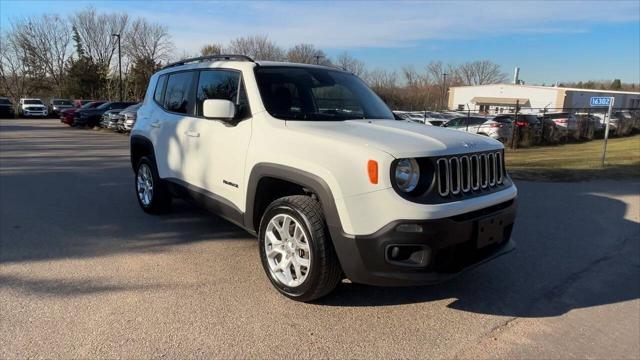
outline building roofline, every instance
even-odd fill
[[[474,85],[462,86],[450,87],[450,89],[463,88],[479,87],[498,86],[505,86],[525,88],[531,88],[553,90],[576,91],[589,92],[610,93],[619,94],[640,95],[640,92],[621,91],[611,90],[587,89],[580,88],[560,87],[547,86],[533,85],[527,85],[505,84],[487,84],[485,85]]]

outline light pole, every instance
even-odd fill
[[[119,73],[119,100],[123,102],[123,93],[122,82],[121,61],[121,35],[118,33],[114,33],[110,35],[113,37],[117,37],[118,45],[118,53]]]
[[[446,90],[446,78],[448,74],[447,73],[443,73],[443,90],[442,99],[441,109],[442,111],[445,106]]]

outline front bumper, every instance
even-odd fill
[[[23,110],[22,115],[26,117],[29,116],[47,116],[48,114],[47,110]]]
[[[401,286],[433,284],[444,281],[468,269],[472,268],[515,249],[515,244],[511,237],[516,211],[516,200],[512,199],[486,208],[451,217],[432,220],[399,220],[390,223],[372,235],[350,237],[343,234],[336,228],[330,228],[332,238],[346,276],[353,282],[381,286]]]

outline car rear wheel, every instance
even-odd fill
[[[262,217],[259,234],[259,246],[262,265],[273,286],[282,294],[292,299],[305,302],[314,300],[326,295],[336,288],[342,277],[342,272],[332,244],[327,232],[321,207],[317,201],[308,196],[287,196],[271,203]]]
[[[172,197],[165,182],[159,178],[155,163],[146,157],[142,157],[138,163],[135,175],[135,184],[136,196],[139,204],[144,211],[148,213],[155,214],[165,213],[170,209]]]

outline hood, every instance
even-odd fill
[[[445,128],[414,123],[409,121],[387,120],[350,120],[346,121],[287,121],[286,125],[289,129],[348,142],[359,142],[364,146],[373,147],[385,152],[396,158],[434,156],[469,153],[499,149],[504,148],[501,143],[488,137]]]

